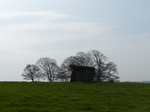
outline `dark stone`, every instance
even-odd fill
[[[95,68],[93,67],[84,66],[70,65],[70,67],[72,70],[71,78],[70,82],[72,82],[81,81],[79,82],[84,81],[84,82],[87,81],[92,81],[95,73]]]
[[[77,81],[76,77],[76,73],[75,72],[77,71],[73,70],[71,75],[71,79],[70,82],[76,82]]]

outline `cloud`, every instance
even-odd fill
[[[39,12],[20,12],[0,13],[0,19],[4,18],[8,18],[11,19],[11,23],[8,24],[0,27],[1,32],[0,36],[2,40],[0,43],[0,46],[7,46],[9,43],[9,46],[13,45],[14,46],[18,46],[27,45],[35,43],[35,44],[51,42],[61,41],[75,39],[80,38],[84,39],[96,37],[104,35],[106,35],[110,29],[115,28],[112,26],[104,26],[98,23],[94,22],[73,22],[73,18],[72,17],[70,22],[68,22],[68,18],[69,20],[71,16],[69,15],[58,13],[50,11],[41,11]],[[27,20],[29,16],[34,17],[34,21],[26,21]],[[10,18],[17,18],[22,17],[24,16],[28,17],[26,18],[16,19],[14,20]],[[19,22],[21,21],[25,21],[27,22]],[[15,24],[11,24],[14,22],[15,22]]]
[[[42,11],[38,12],[0,12],[0,18],[11,18],[15,17],[28,16],[36,16],[41,17],[39,16],[44,17],[42,16],[47,17],[51,17],[53,19],[60,19],[68,17],[67,16],[67,15],[54,12],[50,11]]]
[[[93,22],[85,22],[81,21],[79,22],[75,21],[74,22],[75,18],[70,18],[71,16],[69,15],[58,13],[48,11],[44,12],[17,12],[5,13],[0,13],[0,19],[4,20],[6,17],[7,19],[6,20],[11,20],[11,22],[15,22],[15,24],[8,23],[10,24],[3,26],[0,27],[1,34],[0,32],[0,52],[3,52],[3,54],[0,58],[7,61],[10,60],[24,60],[25,63],[32,62],[36,61],[39,58],[45,56],[49,56],[53,58],[59,59],[58,57],[61,53],[65,56],[61,56],[60,59],[62,61],[64,57],[70,56],[71,54],[74,55],[74,52],[77,52],[81,50],[81,47],[83,50],[85,46],[91,49],[92,46],[88,46],[88,44],[86,40],[90,39],[92,44],[93,39],[97,39],[95,37],[102,38],[109,34],[110,30],[114,28],[114,26],[105,26],[99,23]],[[34,21],[26,21],[26,19],[31,18],[29,17],[34,17]],[[16,21],[18,20],[22,22],[20,22]],[[22,17],[21,19],[19,18]],[[70,19],[69,21],[67,20]]]
[[[36,44],[41,44],[49,42],[50,43],[60,41],[76,39],[85,39],[97,37],[102,37],[102,36],[107,34],[109,30],[113,28],[114,27],[108,26],[102,26],[97,23],[75,22],[58,23],[46,22],[39,22],[39,21],[37,22],[25,24],[22,24],[10,26],[3,28],[0,29],[3,33],[0,34],[1,38],[3,41],[0,42],[0,46],[5,44],[6,47],[9,43],[9,46],[13,44],[21,46],[23,45]]]
[[[104,26],[99,23],[93,22],[76,22],[71,18],[70,22],[67,21],[69,20],[71,16],[69,15],[56,13],[46,12],[20,12],[14,13],[15,12],[11,13],[1,14],[0,19],[4,18],[8,18],[9,20],[15,18],[15,24],[8,24],[7,26],[1,27],[0,28],[1,33],[0,34],[0,51],[5,51],[4,56],[0,56],[2,60],[11,60],[15,59],[20,60],[28,60],[28,59],[32,62],[43,56],[48,56],[51,54],[50,58],[51,57],[53,58],[57,57],[64,52],[67,52],[63,56],[59,58],[63,58],[70,55],[69,52],[73,55],[74,51],[76,52],[81,49],[83,43],[85,44],[86,40],[90,39],[91,40],[91,42],[94,37],[102,37],[105,35],[107,35],[110,30],[114,28],[114,26]],[[33,21],[20,22],[16,21],[16,18],[23,17],[25,17],[23,16],[30,17],[28,16],[35,17],[35,20]],[[68,48],[73,45],[69,43],[73,43],[74,47]],[[56,17],[56,21],[54,21],[55,19],[51,20]],[[60,45],[61,41],[63,44]],[[79,42],[80,40],[80,46],[79,44],[78,40]]]

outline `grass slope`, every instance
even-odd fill
[[[0,112],[150,112],[150,84],[132,83],[84,83],[78,82],[74,83],[64,82],[65,83],[59,82],[50,83],[48,82],[34,82],[36,83],[28,82],[0,82]]]

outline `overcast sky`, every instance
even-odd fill
[[[150,0],[0,0],[0,81],[21,81],[24,79],[21,75],[23,71],[27,64],[35,64],[39,58],[45,57],[49,57],[57,60],[58,66],[62,63],[64,59],[70,56],[76,55],[76,53],[81,51],[86,52],[92,50],[98,50],[104,54],[108,59],[116,64],[119,72],[120,80],[123,81],[137,81],[150,80],[150,13],[149,15],[150,7]]]

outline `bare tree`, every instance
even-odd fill
[[[41,69],[42,73],[41,75],[43,76],[40,76],[44,79],[46,79],[51,82],[53,82],[55,80],[59,70],[59,66],[58,68],[56,60],[46,57],[45,58],[41,58],[37,61],[36,65]]]
[[[118,77],[117,74],[118,76],[117,65],[112,62],[110,62],[106,64],[104,74],[102,78],[104,79],[102,80],[108,80],[112,79],[115,80],[119,79],[119,75]]]
[[[83,52],[79,52],[75,55],[77,56],[71,56],[65,59],[61,66],[61,68],[58,76],[60,76],[58,78],[64,81],[64,80],[67,81],[69,80],[71,75],[72,69],[69,67],[71,64],[83,66],[93,66],[92,60],[90,59],[92,59],[89,54]]]
[[[91,55],[90,55],[87,53],[82,52],[78,52],[76,55],[77,62],[82,66],[93,66],[93,63]]]
[[[25,78],[24,79],[28,80],[32,80],[33,83],[37,77],[38,79],[39,77],[40,70],[36,65],[30,64],[28,64],[24,70],[23,74],[21,75]]]
[[[114,79],[119,79],[117,72],[117,68],[116,64],[112,63],[113,62],[108,62],[108,60],[106,56],[99,51],[95,50],[92,50],[87,53],[81,52],[79,52],[74,56],[69,57],[65,59],[61,66],[61,68],[59,74],[60,79],[66,80],[64,79],[67,79],[67,81],[70,77],[72,70],[69,66],[69,65],[73,64],[82,66],[86,66],[95,67],[95,75],[94,73],[95,80],[99,81],[103,81],[111,78]]]
[[[61,69],[60,70],[57,76],[57,80],[64,82],[68,82],[70,78],[70,76],[71,72],[69,75],[68,73],[67,75],[67,71],[65,71]],[[68,72],[69,73],[69,70]]]
[[[89,53],[89,55],[91,55],[94,65],[94,66],[96,69],[96,75],[95,75],[97,80],[99,81],[110,80],[110,79],[113,80],[111,79],[115,80],[120,78],[116,75],[118,75],[117,66],[117,65],[112,62],[108,62],[108,60],[104,54],[103,54],[99,51],[95,50],[91,50]]]
[[[75,56],[71,56],[67,58],[66,58],[61,65],[59,73],[57,78],[61,80],[62,81],[69,81],[72,70],[69,66],[69,65],[74,64],[78,65],[79,63],[78,64],[77,59]]]
[[[104,68],[106,64],[107,59],[105,55],[104,57],[104,53],[103,55],[100,51],[94,50],[92,50],[87,53],[90,55],[91,55],[94,65],[94,66],[96,69],[96,77],[98,81],[101,81],[102,80],[102,76],[104,69]]]

